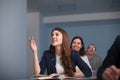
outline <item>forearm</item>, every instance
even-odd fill
[[[35,75],[39,75],[40,71],[40,68],[38,56],[37,52],[33,54],[35,55],[33,56],[34,57],[33,60],[34,74]]]
[[[86,76],[81,72],[75,72],[73,77],[76,77],[81,78]]]

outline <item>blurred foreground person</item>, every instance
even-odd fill
[[[118,35],[111,47],[108,51],[108,53],[105,59],[104,60],[102,65],[99,69],[97,75],[97,79],[100,80],[120,80],[120,35]]]

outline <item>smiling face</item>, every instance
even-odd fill
[[[96,51],[96,49],[95,45],[92,45],[92,44],[88,46],[87,50],[87,54],[92,55],[94,55]]]
[[[62,41],[63,37],[62,33],[57,30],[54,30],[51,35],[51,42],[52,46],[61,46],[62,45]]]
[[[76,39],[73,40],[72,45],[72,49],[75,50],[79,51],[82,47],[82,45],[81,40],[76,38]]]

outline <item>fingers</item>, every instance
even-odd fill
[[[30,39],[28,40],[34,40],[34,37],[32,36],[28,38]]]
[[[112,71],[112,73],[114,76],[116,80],[119,78],[120,74],[120,69],[119,69],[113,65],[110,67]]]
[[[113,73],[116,74],[120,74],[120,69],[119,69],[113,65],[109,68],[111,68]]]
[[[111,67],[107,68],[106,69],[103,74],[104,75],[102,75],[104,80],[118,80],[120,73],[120,69],[119,69],[114,66],[109,66]]]
[[[114,80],[114,78],[112,74],[111,75],[112,70],[109,68],[108,68],[104,71],[103,75],[103,79],[106,80]]]
[[[36,44],[33,36],[29,37],[29,39],[30,47],[33,48]]]
[[[28,38],[30,39],[29,40],[30,44],[35,44],[35,41],[33,36],[32,36]]]

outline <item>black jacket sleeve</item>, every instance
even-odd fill
[[[119,68],[120,68],[120,35],[118,36],[117,37],[113,43],[111,47],[108,51],[108,53],[105,59],[104,60],[102,65],[99,69],[97,73],[97,79],[99,80],[103,80],[102,75],[106,68],[107,68],[112,65],[114,65]]]

